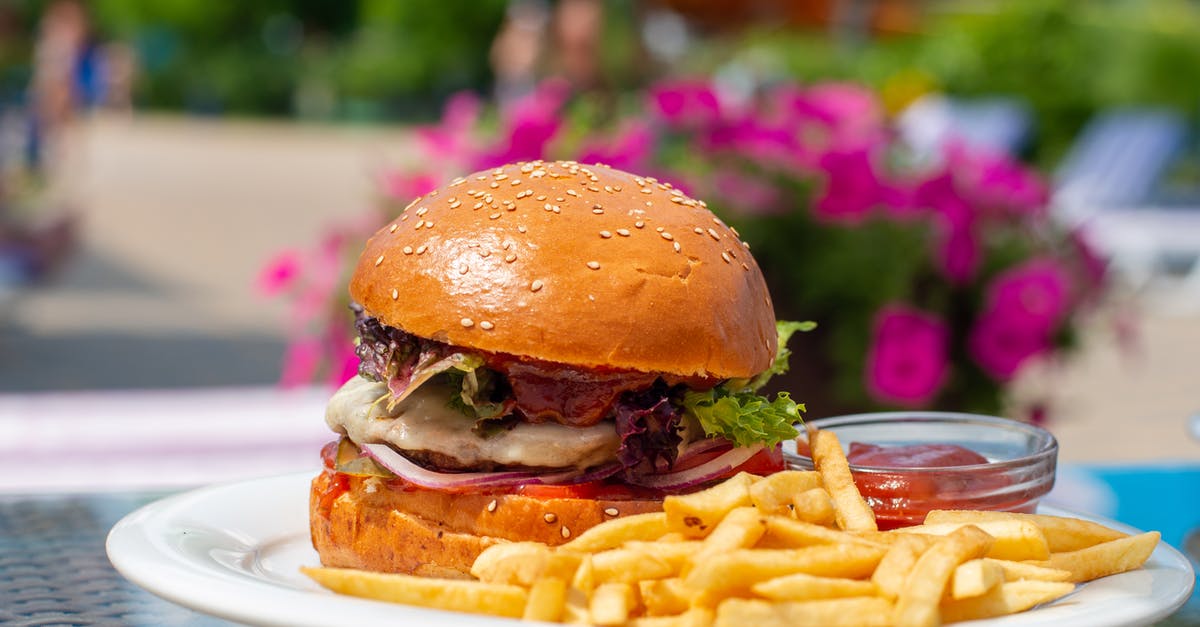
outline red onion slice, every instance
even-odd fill
[[[412,462],[386,444],[363,444],[359,447],[378,463],[400,477],[418,486],[434,489],[480,488],[501,487],[530,484],[551,484],[564,483],[584,473],[573,469],[551,473],[538,473],[525,471],[475,472],[461,472],[451,473],[428,470]]]
[[[698,455],[720,449],[732,449],[733,443],[723,438],[708,438],[706,437],[688,444],[680,453],[678,458],[675,463],[678,464],[686,461]]]
[[[696,467],[671,473],[652,475],[631,475],[626,477],[626,481],[635,485],[663,490],[672,490],[689,488],[721,477],[763,450],[764,446],[760,444],[749,447],[736,447]]]

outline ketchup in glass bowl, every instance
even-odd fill
[[[850,415],[808,421],[812,426],[835,433],[845,449],[857,487],[874,511],[881,530],[923,523],[926,513],[935,509],[964,509],[1033,512],[1040,498],[1053,488],[1058,445],[1051,433],[1035,426],[1003,418],[960,413],[934,412],[888,412]],[[797,455],[788,459],[795,468],[813,468],[803,437],[798,443]]]

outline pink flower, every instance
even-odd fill
[[[719,121],[722,115],[722,107],[716,92],[707,81],[696,79],[677,80],[660,82],[649,89],[647,109],[653,114],[671,128],[692,128],[709,126]]]
[[[655,141],[655,137],[649,125],[642,121],[636,121],[625,126],[613,139],[611,143],[606,144],[598,140],[593,140],[582,147],[577,160],[582,163],[604,163],[618,169],[638,172],[643,171],[652,154]]]
[[[967,342],[968,352],[984,371],[996,380],[1004,382],[1011,380],[1029,359],[1051,349],[1050,336],[1045,327],[1038,321],[1017,311],[1007,310],[992,310],[984,312],[976,321],[969,334]]]
[[[1023,316],[1029,319],[1028,325],[1044,327],[1050,333],[1067,315],[1070,305],[1070,280],[1065,269],[1055,261],[1048,259],[1032,259],[1000,274],[989,287],[986,298],[987,308],[992,311],[1003,312],[1009,316]]]
[[[413,199],[423,195],[435,189],[441,181],[437,175],[429,172],[416,172],[393,171],[382,174],[381,184],[384,194],[388,197],[406,204]]]
[[[981,260],[981,253],[976,231],[976,216],[973,207],[958,191],[953,176],[948,172],[944,172],[919,184],[913,196],[913,207],[930,209],[937,231],[935,256],[941,270],[952,284],[961,285],[968,283],[973,279]]]
[[[293,342],[286,348],[283,360],[280,384],[285,387],[294,387],[308,383],[313,379],[320,365],[322,356],[322,345],[319,340],[308,337],[303,337]]]
[[[867,390],[876,400],[913,407],[923,406],[930,402],[944,383],[948,370],[948,330],[943,321],[933,315],[905,305],[893,304],[883,308],[876,314],[871,345],[867,356],[866,369]]]
[[[482,105],[478,97],[471,92],[465,91],[451,96],[444,109],[441,121],[438,125],[416,129],[417,138],[421,141],[426,156],[431,158],[457,160],[470,152],[470,135],[479,117]]]
[[[830,129],[833,135],[842,138],[863,138],[881,131],[883,123],[883,112],[873,93],[863,86],[850,83],[824,83],[797,91],[781,92],[784,106],[800,121],[815,121]]]
[[[536,160],[546,158],[548,145],[557,135],[562,125],[559,113],[569,95],[569,88],[564,82],[549,80],[542,83],[531,93],[515,102],[505,114],[501,131],[501,139],[495,146],[477,155],[474,165],[478,170],[514,162]]]
[[[832,150],[821,156],[819,164],[827,176],[825,187],[813,208],[818,217],[826,220],[854,224],[861,222],[876,207],[903,205],[903,196],[898,188],[887,183],[877,174],[869,147]]]
[[[963,193],[982,208],[996,209],[1018,215],[1040,215],[1044,212],[1049,196],[1047,187],[1038,175],[1007,155],[970,150],[962,143],[952,143],[947,148],[947,162],[949,170],[954,172]]]
[[[274,296],[294,285],[302,266],[300,253],[294,250],[286,250],[279,253],[274,257],[262,268],[256,281],[258,291],[267,296]]]
[[[1078,230],[1072,230],[1068,235],[1068,239],[1077,254],[1081,264],[1086,286],[1092,289],[1099,288],[1105,281],[1108,271],[1108,263],[1099,254],[1088,240],[1084,233]]]

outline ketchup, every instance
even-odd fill
[[[855,471],[855,481],[863,496],[874,511],[879,529],[888,529],[922,523],[928,511],[935,509],[974,509],[1004,511],[1032,511],[1036,501],[1032,495],[1013,495],[1007,488],[1013,484],[1003,469],[986,466],[990,461],[973,450],[951,444],[921,444],[897,446],[884,446],[852,442],[847,457],[851,465],[870,468]]]

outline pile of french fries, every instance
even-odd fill
[[[557,548],[533,542],[499,543],[484,551],[473,564],[474,580],[437,579],[329,568],[304,568],[304,572],[322,585],[340,593],[433,608],[554,622],[649,627],[740,627],[780,625],[924,626],[1014,614],[1070,594],[1078,583],[1141,567],[1160,540],[1157,531],[1130,536],[1089,521],[1043,515],[970,511],[933,511],[921,526],[878,532],[872,511],[856,489],[842,447],[832,432],[812,431],[808,434],[816,471],[784,471],[763,478],[743,473],[701,492],[665,498],[663,512],[627,516],[600,524]]]

